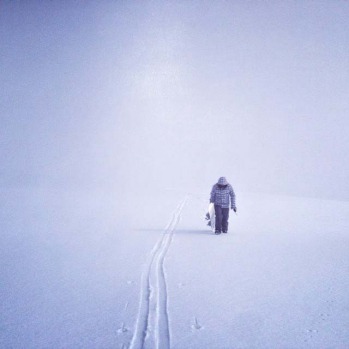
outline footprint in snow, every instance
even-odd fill
[[[128,332],[129,329],[125,327],[125,325],[123,322],[121,328],[118,329],[117,332],[120,336],[122,334]]]
[[[327,313],[321,313],[320,316],[323,321],[327,319],[330,315]]]
[[[194,322],[191,326],[191,327],[193,331],[196,330],[200,330],[202,327],[199,323],[196,317],[194,318]]]
[[[318,333],[318,330],[316,329],[308,329],[307,331],[309,334]]]

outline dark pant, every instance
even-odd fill
[[[216,215],[215,224],[215,230],[218,231],[228,231],[228,226],[229,212],[229,208],[222,208],[221,206],[215,205],[215,217]]]

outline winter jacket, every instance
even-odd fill
[[[224,177],[221,177],[218,182],[213,187],[211,191],[210,200],[210,202],[220,206],[223,208],[229,208],[229,205],[232,209],[236,209],[235,198],[235,194],[233,189],[231,185],[226,181]]]

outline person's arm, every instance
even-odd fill
[[[236,212],[237,208],[236,210],[235,194],[233,189],[232,186],[230,191],[231,203],[231,209],[235,210],[233,211]]]
[[[215,185],[214,185],[211,191],[210,196],[210,203],[214,203],[215,201],[215,193],[216,193],[215,189]]]

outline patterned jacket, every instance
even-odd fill
[[[229,208],[229,205],[232,209],[236,209],[235,198],[235,194],[233,189],[231,185],[227,184],[225,188],[220,188],[218,183],[213,186],[213,187],[211,191],[210,200],[210,202],[220,206],[223,208]]]

